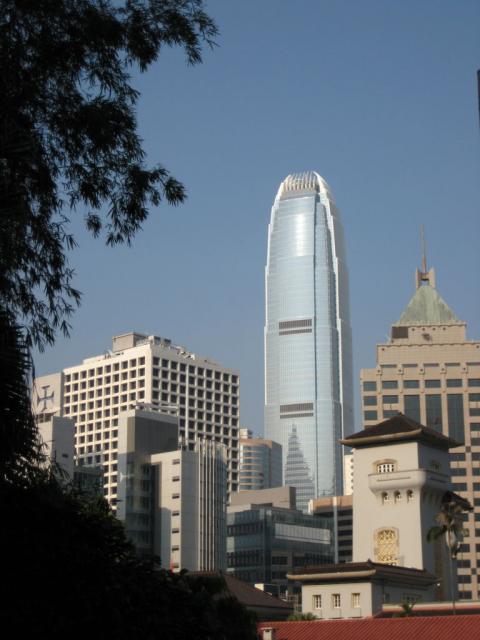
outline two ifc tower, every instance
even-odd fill
[[[282,444],[284,484],[296,486],[298,508],[306,510],[310,499],[323,495],[341,495],[343,491],[343,464],[340,440],[353,433],[353,400],[352,347],[349,304],[349,289],[342,224],[329,187],[323,178],[315,172],[288,175],[280,186],[272,209],[268,235],[268,251],[266,274],[265,375],[265,436]]]

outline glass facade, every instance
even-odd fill
[[[317,173],[309,172],[288,176],[281,185],[273,207],[269,229],[266,274],[265,379],[265,437],[282,444],[285,482],[297,487],[297,505],[306,510],[309,498],[323,495],[342,495],[343,489],[342,454],[339,440],[353,431],[352,365],[348,283],[342,225],[328,185]],[[293,471],[286,466],[288,453],[297,466]]]
[[[260,507],[227,514],[227,571],[240,579],[253,584],[258,583],[277,584],[283,593],[287,590],[287,574],[296,568],[333,562],[334,556],[332,528],[333,530],[333,519],[304,514],[299,511],[272,507]]]

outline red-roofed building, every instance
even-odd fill
[[[419,640],[451,640],[455,638],[473,640],[480,638],[480,615],[457,615],[444,617],[367,618],[354,620],[301,621],[289,622],[267,622],[259,624],[258,628],[260,640],[409,640],[415,638]]]

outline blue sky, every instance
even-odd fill
[[[344,223],[350,274],[355,386],[358,400],[358,369],[375,365],[375,344],[384,339],[414,292],[414,270],[420,263],[419,227],[425,224],[428,262],[437,268],[437,289],[458,316],[467,322],[470,339],[480,339],[479,234],[480,133],[475,74],[480,65],[480,3],[476,0],[295,0],[215,0],[207,3],[207,10],[219,25],[218,47],[205,51],[203,66],[188,67],[180,50],[166,50],[146,74],[133,74],[134,84],[142,94],[138,106],[138,122],[150,163],[161,162],[188,187],[188,202],[177,208],[162,206],[154,210],[132,247],[109,248],[85,235],[79,218],[72,225],[80,245],[69,257],[76,271],[75,285],[83,292],[82,305],[74,317],[71,338],[36,356],[37,375],[52,372],[110,348],[112,335],[132,330],[161,335],[241,372],[241,422],[259,432],[263,430],[263,361],[264,271],[269,213],[278,185],[290,172],[317,170],[331,186]]]

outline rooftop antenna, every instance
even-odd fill
[[[421,234],[422,256],[422,274],[424,277],[427,273],[427,266],[426,251],[426,247],[424,230],[424,226],[422,223],[421,228]]]

